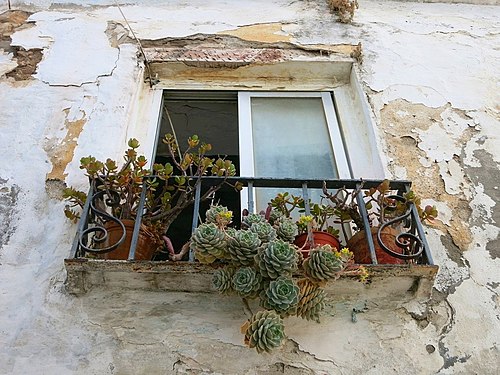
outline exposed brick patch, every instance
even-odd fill
[[[43,56],[42,49],[32,49],[26,50],[21,47],[15,47],[14,56],[17,60],[18,65],[15,69],[5,75],[8,77],[12,77],[17,81],[30,79],[32,75],[36,72],[37,65],[41,60]]]
[[[31,75],[35,73],[37,64],[42,60],[42,49],[32,49],[26,50],[21,47],[11,45],[11,36],[14,32],[33,26],[27,20],[31,14],[27,12],[18,10],[12,10],[0,14],[0,49],[2,49],[8,53],[12,53],[17,62],[18,66],[6,74],[7,77],[13,78],[17,81],[30,79]]]

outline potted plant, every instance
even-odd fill
[[[414,235],[406,231],[411,224],[410,219],[412,206],[416,207],[421,223],[430,222],[437,217],[437,210],[435,206],[421,207],[421,199],[411,190],[401,196],[392,194],[389,180],[385,180],[376,187],[369,189],[363,189],[361,185],[358,189],[348,190],[344,188],[339,189],[332,195],[324,186],[323,191],[324,195],[330,202],[331,208],[337,218],[336,222],[340,224],[345,238],[349,238],[348,234],[349,228],[356,232],[347,242],[347,246],[353,251],[355,262],[361,264],[371,263],[371,258],[367,240],[365,224],[359,210],[358,201],[358,196],[362,196],[368,213],[368,224],[375,248],[377,259],[381,264],[402,264],[407,260],[419,258],[423,250],[420,240]]]
[[[206,212],[206,222],[201,224],[193,233],[191,240],[191,247],[198,262],[218,265],[213,277],[213,287],[223,294],[235,294],[242,298],[244,310],[248,317],[241,330],[244,335],[244,343],[260,352],[268,352],[281,346],[285,337],[283,318],[292,315],[319,322],[320,314],[325,306],[324,302],[325,294],[323,287],[327,282],[337,279],[341,274],[349,272],[360,275],[363,280],[367,278],[366,270],[362,267],[346,270],[352,262],[352,255],[347,249],[337,250],[328,245],[322,245],[311,249],[309,258],[302,262],[297,246],[293,244],[293,237],[288,241],[280,237],[279,230],[275,228],[266,220],[265,215],[253,214],[247,215],[243,229],[238,230],[230,226],[232,213],[224,207],[213,206]],[[253,299],[258,300],[261,310],[254,314],[249,302]]]
[[[310,215],[305,215],[305,202],[302,197],[289,194],[288,192],[278,193],[275,198],[271,200],[270,205],[275,212],[274,215],[278,220],[279,217],[291,218],[294,210],[296,210],[301,214],[296,222],[298,230],[294,243],[302,250],[304,258],[308,256],[309,249],[315,247],[315,245],[329,245],[340,250],[341,245],[338,238],[339,230],[333,227],[334,208],[328,204],[309,202],[310,210]],[[272,211],[271,216],[274,216]]]
[[[131,238],[136,218],[142,214],[142,222],[135,260],[150,260],[164,242],[164,235],[174,220],[184,209],[194,202],[196,185],[203,176],[210,175],[225,177],[234,176],[236,172],[232,162],[220,157],[216,159],[207,157],[206,153],[211,150],[211,145],[202,143],[195,134],[188,139],[186,148],[182,153],[175,137],[168,133],[162,140],[168,147],[172,163],[154,164],[151,172],[147,165],[147,158],[136,153],[140,145],[136,139],[130,139],[124,155],[124,164],[119,168],[117,162],[109,158],[103,162],[92,156],[81,158],[80,165],[91,183],[93,194],[90,201],[92,223],[80,238],[80,245],[87,252],[97,254],[107,259],[128,259]],[[77,207],[83,208],[88,195],[71,187],[64,190],[64,195],[69,203],[65,209],[66,216],[71,220],[75,221],[79,219],[80,213]],[[201,200],[205,200],[223,186],[224,182],[212,186],[201,196]],[[139,202],[144,188],[145,198],[143,211],[139,212]]]

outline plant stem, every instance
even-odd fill
[[[248,317],[250,319],[253,315],[253,313],[250,307],[247,299],[246,298],[242,298],[243,305],[243,309],[245,313]]]

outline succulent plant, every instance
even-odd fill
[[[261,284],[262,277],[254,268],[250,267],[244,267],[237,269],[232,278],[232,285],[234,289],[240,296],[245,298],[248,297],[252,298],[258,295]]]
[[[297,309],[296,315],[304,319],[313,320],[319,323],[319,316],[320,312],[324,309],[325,303],[324,305],[325,291],[316,284],[306,279],[300,279],[297,283],[300,289],[300,299],[298,304]]]
[[[250,321],[247,323],[245,333],[245,344],[251,348],[255,348],[258,353],[269,352],[272,350],[281,346],[285,336],[283,322],[280,316],[273,311],[259,311],[251,317]]]
[[[229,211],[226,206],[216,205],[212,205],[206,212],[206,223],[213,223],[220,227],[226,227],[231,222],[232,216],[232,211]]]
[[[269,223],[273,225],[279,221],[284,215],[280,212],[277,210],[272,209],[269,215],[269,220],[268,218]]]
[[[284,218],[283,218],[278,221],[277,232],[278,238],[288,242],[293,242],[293,241],[295,237],[298,233],[298,229],[296,224],[294,223],[292,219]]]
[[[275,279],[282,275],[290,275],[297,269],[298,257],[298,253],[293,245],[287,242],[280,240],[275,240],[263,246],[255,257],[255,261],[260,272],[265,278]]]
[[[281,276],[280,277],[269,282],[269,286],[264,290],[260,294],[262,306],[267,309],[271,309],[284,316],[295,313],[297,305],[299,301],[300,293],[300,289],[291,277]]]
[[[261,242],[257,234],[249,230],[241,230],[235,232],[234,236],[230,237],[228,241],[228,252],[231,259],[236,263],[244,266],[248,266],[253,264],[255,255],[256,255]]]
[[[303,263],[304,270],[307,277],[316,282],[324,282],[336,277],[338,272],[344,268],[344,263],[338,252],[334,252],[332,247],[328,245],[322,245],[310,251],[309,256]]]
[[[227,267],[225,268],[221,268],[216,270],[213,275],[212,280],[212,284],[215,289],[219,292],[223,294],[229,294],[233,290],[232,285],[232,278],[234,273],[234,269]]]
[[[263,222],[253,223],[250,229],[252,231],[258,234],[258,236],[262,243],[268,243],[274,240],[277,236],[276,231],[268,222],[264,221]]]
[[[242,227],[249,228],[253,225],[251,224],[258,223],[266,221],[265,220],[264,216],[259,214],[253,213],[251,213],[246,216],[243,217],[242,223]]]
[[[227,257],[226,250],[227,245],[224,232],[212,223],[203,223],[193,232],[191,239],[191,247],[195,252],[196,258],[202,263],[212,263],[217,259],[223,259]]]

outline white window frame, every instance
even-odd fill
[[[238,112],[240,161],[240,175],[244,177],[255,177],[255,172],[253,134],[252,125],[251,98],[321,98],[332,150],[335,162],[336,171],[339,179],[348,179],[352,178],[345,148],[344,149],[343,139],[337,118],[331,92],[276,92],[268,91],[264,92],[238,91]],[[248,208],[249,196],[248,187],[241,190],[241,208]],[[256,196],[255,188],[252,188],[252,197]],[[255,205],[251,205],[254,211],[256,209]],[[274,177],[272,176],[258,176],[261,177]]]
[[[335,111],[334,104],[330,92],[262,92],[240,91],[238,94],[238,110],[240,162],[240,175],[246,177],[255,177],[255,172],[252,124],[251,103],[251,99],[255,97],[282,98],[321,98],[328,129],[328,131],[336,165],[337,172],[339,179],[349,179],[352,177],[350,171],[340,129]],[[246,153],[241,151],[246,149]],[[262,176],[265,177],[273,177],[271,176]]]

